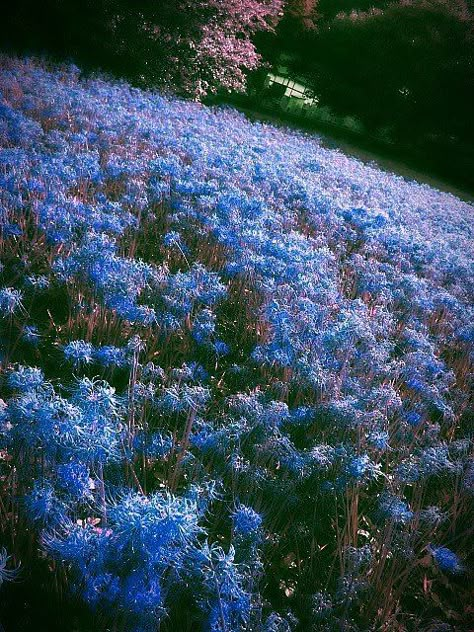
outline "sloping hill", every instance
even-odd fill
[[[5,57],[1,59],[0,156],[2,407],[0,411],[4,526],[3,539],[27,573],[54,574],[58,594],[72,593],[98,614],[96,629],[136,630],[155,629],[233,631],[432,629],[433,622],[466,623],[474,465],[472,457],[473,230],[474,207],[450,195],[368,166],[337,151],[323,148],[314,137],[249,121],[237,112],[171,99],[100,78],[81,78],[76,68]],[[48,564],[32,555],[38,544]]]

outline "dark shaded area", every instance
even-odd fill
[[[49,630],[47,632],[84,632],[95,629],[98,623],[93,621],[93,615],[77,602],[64,596],[61,600],[46,582],[51,581],[51,574],[39,571],[31,573],[27,580],[20,580],[16,583],[5,586],[0,593],[0,609],[1,613],[0,628],[1,632],[24,632]]]
[[[176,8],[177,2],[173,0],[160,1],[159,5],[148,0],[46,0],[40,3],[29,0],[22,0],[8,5],[2,12],[2,22],[0,26],[0,45],[5,51],[23,54],[34,53],[44,53],[59,60],[70,59],[86,70],[102,70],[141,85],[154,85],[165,70],[167,43],[158,37],[154,37],[153,27],[189,36],[196,24]]]

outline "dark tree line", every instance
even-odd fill
[[[418,138],[426,136],[442,136],[462,142],[474,143],[474,126],[472,122],[474,86],[474,13],[472,0],[401,0],[395,1],[351,0],[293,0],[278,30],[278,45],[264,36],[261,45],[270,59],[276,62],[280,49],[290,54],[291,72],[301,78],[319,97],[321,104],[328,105],[339,115],[356,115],[370,132],[382,127],[389,128],[397,139]]]
[[[20,51],[44,52],[73,59],[84,66],[106,70],[147,86],[156,86],[199,99],[219,89],[240,91],[245,88],[247,73],[260,65],[261,58],[253,43],[253,35],[259,31],[272,31],[282,15],[283,0],[42,0],[19,0],[8,5],[3,13],[0,34],[4,47]]]

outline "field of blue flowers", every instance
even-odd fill
[[[321,145],[316,138],[250,121],[237,112],[164,97],[103,78],[83,78],[76,67],[5,57],[0,58],[0,508],[1,521],[0,590],[20,592],[32,568],[39,569],[54,594],[83,604],[95,625],[83,630],[237,632],[471,630],[474,484],[473,425],[474,207],[447,194],[384,172]]]

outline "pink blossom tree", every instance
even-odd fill
[[[194,98],[198,100],[221,89],[232,91],[241,91],[245,89],[247,72],[256,69],[262,61],[251,38],[259,31],[273,31],[283,13],[283,0],[148,0],[131,9],[129,3],[124,0],[120,3],[111,2],[107,9],[112,46],[117,46],[121,55],[131,55],[141,60],[144,80],[150,76],[153,82],[165,88]]]

